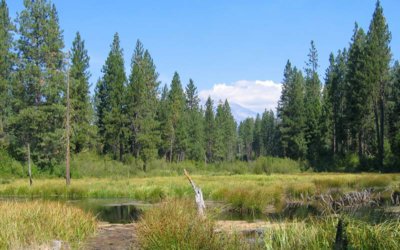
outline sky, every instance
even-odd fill
[[[265,108],[274,109],[279,98],[284,66],[288,59],[299,68],[304,68],[311,40],[315,42],[319,55],[319,72],[322,80],[328,64],[329,54],[348,46],[352,35],[355,21],[367,31],[375,6],[375,0],[235,0],[138,1],[128,0],[52,0],[58,11],[66,49],[70,48],[77,31],[81,33],[89,52],[92,92],[96,81],[101,75],[101,69],[107,57],[114,33],[119,33],[124,55],[127,75],[129,74],[131,59],[137,38],[141,40],[145,48],[149,50],[157,67],[162,84],[169,84],[175,71],[180,74],[183,86],[188,83],[189,78],[193,79],[203,100],[210,95],[217,102],[226,98],[229,102],[243,113],[253,114],[262,112]],[[381,0],[392,37],[392,53],[394,59],[400,59],[400,0]],[[6,0],[12,19],[23,9],[23,0]]]

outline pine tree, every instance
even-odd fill
[[[318,54],[313,41],[311,41],[311,47],[308,56],[307,68],[304,70],[306,71],[304,104],[305,110],[306,122],[305,139],[306,137],[308,151],[307,152],[307,157],[311,164],[315,165],[318,158],[318,152],[320,148],[321,144],[320,139],[320,129],[319,125],[321,117],[321,83],[319,79],[317,71],[318,67]]]
[[[223,125],[224,131],[224,139],[226,150],[225,156],[225,160],[229,161],[233,161],[235,159],[236,151],[237,139],[236,122],[232,114],[230,106],[228,100],[226,99],[223,106],[224,116],[224,121]]]
[[[99,78],[96,83],[94,101],[94,105],[96,117],[96,121],[95,123],[97,127],[98,136],[99,142],[102,146],[102,153],[106,153],[109,148],[106,141],[106,127],[105,116],[107,112],[110,112],[110,108],[111,106],[109,102],[109,92],[107,84],[103,79]]]
[[[289,61],[288,61],[285,67],[283,84],[282,88],[282,92],[278,106],[279,130],[279,135],[281,140],[282,156],[297,159],[304,159],[306,155],[307,149],[305,138],[305,122],[304,99],[304,79],[302,73],[295,66],[293,69]]]
[[[242,155],[246,161],[251,161],[253,158],[253,153],[254,133],[254,119],[252,118],[247,118],[239,124],[238,132],[240,139],[241,145],[239,145],[241,154],[243,154],[239,156],[243,159]]]
[[[12,52],[13,44],[13,38],[14,26],[10,20],[7,4],[6,4],[5,0],[1,0],[0,5],[0,57],[2,58],[0,62],[0,149],[5,143],[5,130],[7,119],[10,116],[12,108],[10,104],[12,96],[10,95],[11,89],[12,73],[12,69],[14,65],[14,56]]]
[[[368,127],[370,123],[371,90],[370,86],[366,81],[366,53],[365,55],[366,37],[362,28],[358,28],[356,23],[351,45],[349,50],[348,61],[347,65],[348,69],[346,77],[348,83],[345,91],[346,95],[347,105],[345,112],[346,120],[346,125],[350,130],[351,137],[349,142],[350,148],[353,152],[358,152],[359,158],[362,159],[367,149]]]
[[[102,70],[104,75],[102,81],[107,92],[109,108],[106,108],[103,121],[105,125],[105,148],[106,152],[111,151],[115,157],[122,161],[124,152],[124,147],[126,143],[127,131],[127,121],[125,97],[126,89],[126,77],[124,68],[123,51],[120,47],[120,42],[118,32],[114,36],[114,37],[108,57]]]
[[[347,81],[346,77],[347,69],[347,50],[343,48],[343,52],[339,50],[334,62],[333,67],[327,74],[326,83],[330,87],[327,87],[327,100],[330,104],[331,112],[332,125],[331,131],[332,135],[330,137],[332,141],[331,143],[332,147],[332,152],[335,156],[339,153],[343,155],[346,151],[348,147],[347,145],[348,139],[348,132],[349,128],[346,125],[346,119],[345,115],[346,105],[346,89]]]
[[[389,130],[388,132],[391,149],[394,156],[394,162],[398,162],[400,159],[400,65],[398,61],[395,62],[392,72],[392,76],[391,91],[389,97],[390,106],[389,115]]]
[[[258,113],[255,120],[254,129],[254,136],[253,148],[255,155],[255,157],[259,157],[264,154],[263,135],[261,131],[262,127],[262,121],[259,114]]]
[[[325,84],[323,88],[321,104],[321,114],[319,123],[320,133],[320,142],[321,142],[318,156],[319,160],[318,164],[316,166],[318,170],[322,170],[326,171],[330,167],[328,161],[332,162],[334,155],[336,147],[336,140],[334,127],[333,108],[333,101],[330,94],[331,90],[333,86],[333,81],[335,77],[335,58],[332,52],[329,57],[329,66],[326,71]]]
[[[190,79],[188,84],[186,88],[186,103],[185,112],[187,112],[188,122],[188,135],[190,135],[188,139],[188,158],[194,160],[199,161],[204,160],[205,153],[204,148],[204,130],[203,115],[200,106],[200,98],[199,100],[197,89],[192,79]]]
[[[275,156],[279,155],[279,141],[276,121],[274,113],[272,110],[268,111],[266,109],[262,115],[261,122],[261,131],[260,129],[263,150],[262,151],[262,155],[267,156]]]
[[[85,44],[78,31],[73,42],[71,51],[72,53],[70,73],[70,93],[72,116],[71,118],[72,124],[71,123],[73,134],[72,132],[71,140],[75,153],[78,153],[88,146],[92,129],[90,123],[92,120],[92,108],[90,103],[89,80],[90,76],[89,69],[89,58],[88,53],[85,47]]]
[[[158,129],[159,125],[156,119],[157,113],[157,107],[158,101],[157,99],[159,82],[157,81],[158,76],[153,61],[148,51],[144,51],[142,43],[138,40],[136,46],[131,65],[132,67],[127,90],[127,94],[128,98],[127,103],[127,111],[129,115],[131,138],[131,150],[136,156],[141,158],[145,164],[157,156],[157,146],[160,140]]]
[[[185,95],[183,91],[180,79],[179,74],[175,71],[171,84],[171,88],[169,92],[168,99],[168,123],[172,126],[170,132],[168,136],[170,143],[170,155],[172,160],[174,153],[176,156],[177,161],[184,160],[188,141],[187,124],[187,118],[184,112],[185,104],[186,100]]]
[[[224,128],[225,116],[224,111],[225,113],[224,107],[222,102],[220,101],[217,107],[215,117],[214,141],[213,152],[213,161],[217,162],[221,162],[225,160],[225,157],[227,153],[227,150],[224,139]]]
[[[390,47],[391,35],[383,13],[383,9],[379,0],[377,0],[372,20],[369,27],[366,44],[366,52],[367,58],[366,62],[367,72],[367,80],[371,86],[375,120],[375,126],[378,149],[378,163],[380,168],[383,168],[384,152],[385,128],[385,121],[386,101],[385,99],[387,86],[389,79],[389,73],[391,57],[391,51]]]
[[[160,156],[166,159],[168,155],[170,161],[171,160],[170,149],[170,136],[173,132],[173,129],[171,121],[169,117],[168,98],[169,94],[168,86],[165,84],[161,92],[161,97],[158,105],[157,112],[157,120],[159,124],[159,128],[161,140],[159,145],[158,146],[158,152]]]
[[[29,144],[32,152],[32,159],[41,168],[53,166],[63,158],[63,144],[61,139],[63,135],[63,127],[65,108],[63,104],[63,93],[65,89],[65,74],[63,70],[64,63],[62,50],[64,46],[62,32],[59,26],[58,15],[55,6],[46,1],[32,1],[24,0],[24,8],[18,16],[17,22],[19,26],[19,37],[17,45],[19,50],[18,79],[16,88],[19,92],[18,96],[19,100],[15,108],[16,115],[12,119],[11,131],[14,135],[14,151],[19,159],[25,159],[27,145]],[[31,124],[20,124],[29,121]]]
[[[215,131],[215,118],[213,104],[211,97],[208,97],[208,98],[205,105],[206,108],[204,118],[204,129],[205,143],[206,161],[208,162],[212,162],[214,157],[213,155],[215,139],[214,135]]]

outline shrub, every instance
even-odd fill
[[[267,174],[270,174],[275,173],[280,174],[297,173],[301,172],[301,166],[299,162],[287,158],[265,157],[259,157],[254,163],[253,171],[255,174],[259,174],[263,172]]]
[[[4,149],[0,149],[0,175],[3,176],[13,176],[22,177],[26,175],[27,173],[27,169],[25,174],[24,171],[22,164],[14,159],[10,156],[8,154]]]

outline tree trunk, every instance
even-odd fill
[[[172,156],[173,150],[173,140],[171,137],[170,146],[170,159],[169,159],[171,164],[172,161],[172,158],[173,154]]]
[[[358,137],[358,154],[360,161],[363,157],[363,130],[361,130],[360,132],[359,130]]]
[[[186,170],[187,169],[184,169],[184,173],[185,175],[188,179],[191,185],[194,190],[195,194],[195,201],[197,205],[198,215],[203,218],[205,217],[205,210],[206,208],[201,189],[195,185],[194,181],[191,178]]]
[[[124,147],[122,142],[118,143],[120,144],[119,147],[119,159],[122,163],[123,157]]]
[[[375,101],[374,104],[374,111],[375,121],[376,135],[378,146],[378,152],[379,164],[380,162],[381,151],[380,142],[381,142],[380,135],[381,135],[380,130],[378,107],[378,105]]]
[[[28,171],[30,184],[31,187],[33,183],[32,178],[31,163],[30,148],[30,143],[28,143],[27,146],[27,151],[28,157],[27,155],[28,161]]]
[[[380,106],[380,132],[379,151],[379,163],[381,168],[383,168],[384,154],[384,138],[385,112],[384,93],[384,86],[382,83],[381,87]]]
[[[70,95],[70,89],[69,74],[69,70],[67,70],[67,91],[66,95],[67,101],[66,120],[66,144],[66,185],[69,186],[70,184]]]

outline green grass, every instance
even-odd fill
[[[88,214],[77,208],[60,203],[54,202],[45,202],[41,201],[27,202],[6,202],[2,201],[0,204],[0,249],[24,249],[28,246],[33,247],[38,247],[43,245],[47,245],[53,240],[60,240],[68,243],[73,247],[77,247],[86,237],[94,233],[96,229],[96,221],[93,215]]]
[[[295,174],[247,175],[193,175],[192,177],[196,184],[202,188],[205,199],[228,202],[235,208],[262,212],[267,206],[272,205],[278,208],[283,207],[286,200],[295,200],[308,195],[322,194],[334,191],[338,193],[374,188],[378,190],[383,190],[387,193],[399,187],[400,179],[400,174],[331,174],[300,173]],[[148,202],[159,202],[166,198],[181,197],[193,197],[193,191],[186,178],[182,175],[180,176],[116,178],[89,178],[73,179],[70,188],[65,187],[65,179],[35,179],[33,186],[29,187],[27,179],[12,180],[8,183],[3,181],[0,185],[0,196],[11,196],[75,198],[110,198],[125,197]]]
[[[225,233],[216,233],[214,221],[208,218],[202,218],[198,216],[193,200],[179,199],[171,199],[159,204],[145,213],[143,217],[139,222],[136,231],[141,248],[150,250],[165,249],[182,249],[193,250],[202,249],[206,250],[233,249],[250,249],[250,245],[246,244],[238,235],[229,235]]]
[[[236,231],[216,231],[216,227],[211,215],[207,218],[198,217],[193,200],[183,199],[168,199],[146,212],[138,224],[137,231],[138,239],[142,249],[283,249],[302,249],[306,250],[333,249],[337,231],[338,218],[334,216],[318,217],[311,217],[304,220],[287,220],[272,223],[266,227],[262,239],[263,244],[260,246],[245,240],[245,236]],[[360,220],[355,217],[348,215],[343,217],[345,222],[345,234],[347,238],[349,249],[397,249],[400,245],[400,222],[396,220],[388,220],[377,223],[366,220]]]
[[[294,173],[299,173],[303,163],[285,158],[261,157],[253,162],[245,162],[241,161],[206,164],[203,162],[183,161],[178,163],[174,162],[170,163],[165,161],[164,159],[154,160],[148,163],[146,167],[146,172],[143,171],[143,162],[130,156],[125,156],[122,162],[113,159],[107,155],[103,156],[91,151],[87,151],[72,156],[71,163],[71,177],[76,178],[95,177],[95,178],[118,177],[145,176],[174,176],[181,175],[184,168],[192,173],[201,174],[223,174],[227,175],[236,174],[253,174]],[[0,152],[0,176],[6,174],[9,176],[22,177],[27,175],[27,166],[13,160],[4,150]],[[61,163],[50,168],[42,170],[38,170],[34,164],[33,167],[35,177],[49,178],[54,177],[61,177],[65,176],[65,163]]]
[[[264,242],[266,249],[308,249],[312,250],[327,249],[333,249],[336,234],[336,230],[338,219],[333,217],[329,217],[321,219],[313,219],[305,221],[288,221],[270,229],[265,234]],[[347,217],[345,231],[347,236],[349,249],[397,249],[400,245],[400,221],[387,221],[377,224],[373,224]]]

